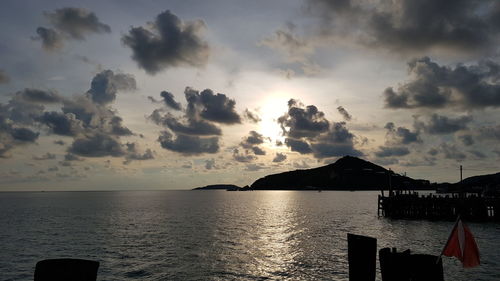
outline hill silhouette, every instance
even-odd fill
[[[379,190],[383,189],[387,190],[389,186],[389,177],[393,187],[397,188],[422,189],[431,189],[429,181],[425,180],[418,180],[405,176],[397,174],[380,166],[359,158],[350,156],[344,156],[334,163],[321,167],[309,169],[292,171],[269,175],[255,181],[250,187],[255,190],[312,190],[316,189],[327,190]]]

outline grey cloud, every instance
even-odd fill
[[[42,42],[42,46],[45,50],[50,51],[52,51],[60,49],[64,46],[64,40],[62,36],[55,30],[51,28],[39,27],[36,29],[37,37],[33,37],[33,40],[39,40]]]
[[[241,118],[235,110],[235,101],[220,93],[215,94],[211,89],[204,89],[201,93],[188,87],[185,91],[186,100],[188,101],[188,105],[187,112],[190,116],[194,116],[198,115],[203,118],[210,121],[227,124],[234,124],[241,123]]]
[[[428,123],[421,122],[417,121],[415,122],[415,126],[424,130],[430,134],[449,134],[454,133],[461,130],[465,130],[467,128],[467,124],[472,121],[472,117],[468,116],[464,116],[456,118],[451,118],[443,116],[436,114],[432,114]]]
[[[160,94],[161,98],[162,97],[165,104],[166,105],[171,108],[175,110],[181,110],[181,104],[175,101],[174,97],[172,93],[166,91],[162,91]]]
[[[473,145],[475,143],[474,139],[472,135],[468,135],[468,134],[466,135],[462,135],[458,136],[458,138],[464,145],[469,146]]]
[[[209,122],[203,120],[189,119],[183,123],[180,122],[179,119],[167,114],[167,115],[160,117],[159,122],[155,122],[159,125],[165,126],[174,132],[183,134],[192,135],[206,136],[213,135],[221,135],[222,133],[221,129],[215,125]]]
[[[377,157],[381,157],[383,158],[385,157],[402,156],[408,155],[411,152],[405,147],[394,147],[380,146],[378,151],[374,152]]]
[[[306,163],[307,162],[303,160],[300,162],[293,162],[293,167],[299,169],[307,169],[311,167]]]
[[[215,159],[211,158],[213,159],[209,159],[205,160],[205,169],[210,170],[212,169],[216,169],[220,168],[216,165]]]
[[[253,123],[257,123],[261,121],[261,119],[256,113],[249,111],[251,110],[245,109],[244,113],[243,115],[246,120],[248,120]]]
[[[112,102],[116,99],[116,95],[118,91],[123,90],[136,90],[136,82],[133,76],[129,74],[125,74],[119,73],[115,74],[110,70],[104,70],[96,75],[92,80],[90,88],[87,93],[95,103],[102,104],[107,104]]]
[[[389,142],[389,143],[398,144],[403,144],[418,143],[422,142],[419,135],[419,131],[417,131],[413,132],[408,129],[404,127],[398,127],[396,128],[395,124],[392,122],[387,122],[384,128],[387,129],[387,133],[386,137],[388,138]]]
[[[338,107],[337,108],[338,112],[342,115],[345,121],[349,121],[353,118],[352,117],[344,107],[340,106]]]
[[[266,155],[266,152],[264,150],[257,146],[253,146],[252,148],[251,146],[251,149],[255,155]]]
[[[287,158],[287,156],[283,153],[276,153],[276,154],[272,161],[275,163],[277,163],[285,161]]]
[[[142,153],[138,151],[138,145],[135,143],[126,143],[127,150],[126,155],[126,160],[123,164],[129,164],[131,161],[136,160],[149,160],[154,159],[154,154],[152,150],[151,149],[147,149]]]
[[[47,153],[40,156],[33,156],[33,160],[43,161],[44,160],[49,160],[56,159],[56,155],[48,152]]]
[[[467,156],[456,147],[456,145],[452,144],[442,143],[438,148],[440,152],[442,152],[447,159],[460,160],[458,161],[466,159]]]
[[[406,0],[395,2],[381,0],[374,3],[368,0],[355,1],[351,0],[308,0],[307,10],[310,15],[320,17],[320,34],[340,38],[347,33],[355,34],[349,39],[358,43],[360,42],[369,47],[377,47],[404,53],[411,52],[420,52],[435,48],[453,50],[461,52],[478,52],[492,50],[498,41],[499,28],[498,21],[500,4],[493,1],[470,1],[462,0],[458,1],[450,0],[441,1],[427,0],[418,1]]]
[[[500,106],[500,66],[494,62],[490,61],[483,61],[475,65],[467,66],[463,65],[459,65],[453,68],[439,65],[428,58],[428,57],[413,60],[408,63],[409,73],[414,77],[410,82],[400,85],[397,91],[392,88],[387,88],[384,93],[386,107],[395,109],[402,108],[433,108],[456,107],[464,109],[480,109],[488,107],[496,107]]]
[[[263,164],[259,163],[255,164],[257,163],[248,163],[250,164],[246,164],[246,166],[245,170],[248,171],[256,171],[261,170],[266,168]]]
[[[164,130],[159,137],[158,140],[163,148],[186,155],[197,155],[207,153],[213,154],[219,152],[219,137],[204,137],[194,136],[179,134],[176,136],[174,136],[170,133]]]
[[[485,154],[477,150],[469,150],[468,152],[474,156],[475,158],[479,159],[483,159],[487,157]]]
[[[5,84],[9,82],[10,80],[10,78],[8,74],[4,71],[0,69],[0,84]]]
[[[83,131],[83,125],[81,121],[77,119],[75,115],[71,113],[65,113],[67,114],[56,112],[46,112],[40,117],[36,120],[47,126],[51,129],[52,133],[59,135],[71,136],[75,136]]]
[[[264,136],[255,131],[250,131],[248,137],[245,137],[241,143],[242,147],[247,148],[249,148],[255,145],[258,145],[264,143]]]
[[[29,102],[38,103],[57,103],[62,101],[63,99],[56,91],[48,90],[47,91],[43,90],[30,88],[27,88],[22,91],[17,92],[16,95],[25,101]]]
[[[96,15],[92,12],[88,10],[80,8],[67,7],[65,8],[57,9],[53,12],[45,12],[44,14],[58,31],[71,38],[80,40],[84,40],[86,35],[90,33],[110,33],[111,31],[109,26],[100,22]]]
[[[83,159],[79,157],[74,154],[70,153],[66,153],[64,157],[64,160],[67,161],[82,161]]]
[[[234,149],[233,152],[233,159],[239,162],[246,163],[250,162],[256,159],[256,157],[252,155],[240,153],[241,152],[237,149]]]
[[[34,142],[38,139],[39,135],[39,133],[35,132],[28,128],[12,128],[10,133],[14,140],[15,140],[23,142]]]
[[[95,134],[75,139],[68,151],[76,155],[87,157],[100,157],[111,156],[116,157],[123,156],[125,152],[122,146],[119,141],[115,138],[111,136],[100,133]]]
[[[291,99],[288,103],[289,109],[287,113],[279,118],[278,121],[282,129],[283,134],[286,138],[285,143],[291,150],[304,154],[313,153],[314,157],[319,159],[346,155],[359,156],[363,154],[354,147],[354,136],[346,127],[345,122],[335,122],[331,123],[324,117],[324,113],[318,110],[316,106],[312,105],[305,107],[298,101]]]
[[[123,120],[122,118],[118,116],[115,116],[110,119],[109,123],[111,126],[111,134],[118,136],[126,136],[133,135],[133,132],[129,129],[123,126],[122,124]]]
[[[155,74],[164,69],[170,67],[185,65],[198,67],[203,65],[207,62],[209,54],[209,45],[201,38],[201,31],[205,24],[202,20],[186,22],[182,21],[168,10],[158,15],[153,23],[149,23],[147,27],[132,27],[127,34],[122,37],[123,44],[132,50],[132,57],[138,64],[142,68],[149,74]]]

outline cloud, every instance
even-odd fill
[[[88,157],[100,157],[111,156],[116,157],[123,156],[125,152],[120,142],[114,137],[99,132],[89,136],[83,136],[79,138],[75,139],[71,146],[68,148],[68,152],[72,153],[79,156]]]
[[[411,152],[408,149],[408,148],[402,146],[400,147],[394,147],[380,146],[378,151],[374,152],[377,157],[385,158],[383,157],[403,156],[407,155]]]
[[[284,153],[276,153],[275,157],[273,158],[272,162],[277,163],[279,163],[284,161],[288,158],[287,157]]]
[[[204,89],[201,93],[191,88],[187,87],[185,90],[185,96],[188,103],[187,108],[187,113],[189,117],[194,118],[200,117],[206,120],[224,124],[237,124],[241,123],[241,118],[235,110],[235,101],[220,93],[215,94],[211,89]]]
[[[239,162],[246,163],[251,162],[256,159],[256,157],[247,153],[242,154],[236,147],[233,151],[233,159]]]
[[[444,154],[445,158],[450,159],[461,161],[467,158],[466,154],[462,152],[453,144],[442,143],[438,148],[439,152]]]
[[[245,109],[244,113],[243,114],[244,118],[252,123],[257,123],[261,121],[261,119],[256,113],[249,111],[251,110]]]
[[[46,104],[54,103],[58,103],[62,101],[63,99],[56,91],[48,90],[44,90],[29,88],[27,88],[23,90],[16,93],[17,96],[25,101],[35,103],[48,103]]]
[[[56,155],[48,152],[47,153],[40,156],[33,156],[33,160],[43,161],[44,160],[49,160],[56,159]]]
[[[467,135],[462,135],[458,136],[458,138],[464,145],[469,146],[473,145],[475,143],[474,139],[472,135],[466,134]]]
[[[64,160],[67,161],[82,161],[83,159],[79,157],[74,154],[70,153],[66,153],[64,157]]]
[[[384,91],[385,107],[395,109],[406,108],[437,108],[454,107],[462,109],[481,109],[489,107],[496,107],[500,106],[500,65],[491,61],[483,61],[471,66],[461,65],[454,67],[440,66],[427,57],[413,60],[408,63],[410,76],[412,76],[412,80],[399,86],[396,91],[392,88],[388,88]]]
[[[57,9],[53,12],[44,12],[45,17],[48,18],[52,25],[61,33],[73,39],[84,40],[86,35],[92,33],[110,33],[111,31],[109,26],[101,22],[93,12],[82,8],[77,8],[67,7],[65,8]]]
[[[168,10],[159,14],[156,18],[154,22],[149,22],[147,27],[132,27],[127,34],[123,35],[122,40],[123,44],[132,50],[132,57],[137,63],[142,68],[149,74],[155,74],[169,67],[174,67],[183,65],[199,67],[204,65],[207,62],[210,52],[208,43],[203,40],[201,36],[201,32],[205,25],[202,20],[184,22]]]
[[[376,2],[365,0],[340,0],[336,1],[322,0],[308,0],[306,10],[310,16],[320,19],[318,23],[319,28],[318,35],[329,36],[335,41],[346,40],[364,45],[371,48],[375,47],[403,53],[427,51],[433,49],[444,49],[460,52],[479,53],[492,50],[498,41],[500,5],[494,1],[458,1],[448,0],[444,1],[424,0],[420,1],[406,0],[395,2],[381,0]]]
[[[472,155],[477,159],[483,159],[487,157],[485,154],[477,150],[469,150],[468,152]]]
[[[39,133],[35,132],[28,128],[11,128],[10,131],[12,138],[15,140],[23,142],[34,142],[38,139],[39,135]]]
[[[248,171],[258,171],[266,168],[264,164],[258,163],[248,163],[250,164],[246,164],[246,166],[245,170]]]
[[[83,131],[83,125],[82,121],[78,120],[74,114],[72,113],[46,112],[36,120],[43,124],[44,124],[50,128],[51,132],[58,135],[71,136],[75,136]]]
[[[204,137],[187,135],[179,134],[175,136],[167,131],[162,131],[160,136],[159,136],[158,140],[163,148],[186,155],[199,155],[205,153],[213,154],[219,151],[219,137]]]
[[[421,122],[416,120],[415,127],[422,129],[430,134],[449,134],[454,133],[461,130],[465,130],[467,128],[467,124],[472,121],[472,116],[463,116],[456,118],[451,118],[443,116],[436,114],[432,114],[428,123]]]
[[[216,164],[215,159],[211,158],[213,159],[206,159],[205,162],[205,169],[210,170],[214,169],[218,169],[219,168]]]
[[[51,28],[39,27],[36,29],[37,37],[33,37],[32,39],[35,40],[39,40],[42,42],[42,46],[45,50],[50,51],[52,51],[60,49],[64,46],[64,40],[62,36],[55,30]]]
[[[338,112],[342,115],[345,121],[349,121],[353,118],[352,117],[347,111],[344,107],[340,106],[338,107],[337,108]]]
[[[207,136],[214,135],[221,135],[222,133],[221,129],[212,123],[208,122],[204,120],[194,119],[180,120],[180,119],[168,114],[161,116],[158,111],[154,111],[152,115],[149,118],[157,124],[168,128],[174,132],[177,133],[189,135]]]
[[[57,145],[64,146],[66,143],[62,140],[57,140],[53,142],[53,143]]]
[[[347,129],[345,122],[334,122],[330,123],[325,117],[323,112],[319,111],[316,106],[310,105],[305,107],[298,101],[291,99],[288,103],[289,111],[277,119],[282,129],[283,136],[285,136],[285,144],[293,151],[303,154],[313,153],[314,157],[320,159],[347,155],[358,156],[363,155],[360,151],[354,148],[354,140],[355,136]]]
[[[38,27],[36,31],[37,35],[31,39],[41,41],[44,49],[48,51],[53,51],[63,48],[65,40],[85,40],[85,36],[91,33],[110,33],[111,29],[108,25],[101,23],[95,14],[85,9],[68,7],[64,8],[58,9],[53,12],[44,12],[44,15],[49,21],[54,28]]]
[[[5,84],[10,82],[10,78],[8,74],[4,71],[0,69],[0,84]]]
[[[422,142],[419,135],[420,133],[418,130],[414,132],[413,132],[408,129],[404,127],[398,127],[396,128],[395,124],[392,122],[387,122],[384,128],[388,130],[387,131],[386,138],[388,139],[388,143],[393,144],[403,144],[418,143]]]
[[[108,104],[112,102],[116,99],[116,95],[118,91],[123,90],[136,90],[136,82],[133,76],[129,74],[125,74],[121,73],[114,74],[112,70],[104,70],[96,75],[92,80],[91,87],[87,93],[95,103],[102,104]]]
[[[164,102],[166,106],[170,107],[172,109],[177,110],[181,110],[182,108],[180,103],[176,102],[172,93],[166,91],[162,91],[160,94],[160,95],[163,99]]]
[[[138,144],[136,143],[126,143],[126,148],[127,146],[126,153],[126,160],[123,164],[128,164],[134,160],[149,160],[154,159],[154,153],[151,149],[147,149],[142,153],[138,151]]]

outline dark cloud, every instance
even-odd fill
[[[392,122],[387,122],[384,128],[388,130],[387,131],[386,137],[387,137],[389,143],[394,144],[403,144],[418,143],[422,142],[419,135],[419,131],[417,131],[413,132],[408,129],[404,127],[398,127],[396,128],[395,124]]]
[[[409,73],[414,77],[410,82],[400,85],[397,91],[392,88],[387,88],[384,92],[386,107],[395,109],[402,108],[433,108],[456,107],[464,109],[479,109],[489,107],[496,107],[500,106],[500,66],[494,62],[490,61],[483,61],[476,65],[467,66],[463,65],[458,65],[455,67],[440,66],[436,63],[432,61],[427,57],[413,60],[408,63]]]
[[[211,89],[204,89],[201,93],[191,88],[187,87],[185,90],[185,94],[188,104],[187,109],[187,113],[192,119],[198,116],[204,119],[214,122],[226,124],[236,124],[241,123],[241,118],[235,110],[235,101],[220,93],[215,94]]]
[[[112,102],[116,99],[116,95],[118,91],[123,90],[136,90],[136,82],[133,76],[129,74],[125,74],[119,73],[115,74],[110,70],[104,70],[96,75],[92,80],[90,88],[87,93],[95,103],[102,104],[108,104]]]
[[[260,163],[248,163],[250,164],[246,164],[245,169],[247,171],[258,171],[264,169],[266,169],[266,166],[264,164]]]
[[[275,163],[277,163],[285,161],[287,158],[287,156],[283,153],[276,153],[276,154],[272,161]]]
[[[4,71],[0,69],[0,84],[5,84],[9,82],[10,82],[10,78],[8,74]]]
[[[162,148],[176,152],[186,155],[197,155],[205,153],[215,154],[219,151],[219,137],[203,137],[187,135],[179,134],[176,137],[169,132],[163,131],[158,139]]]
[[[256,157],[247,153],[240,153],[240,152],[236,147],[233,151],[233,159],[239,162],[246,163],[251,162],[256,159]]]
[[[48,152],[47,153],[40,156],[33,156],[33,160],[43,161],[44,160],[49,160],[56,159],[56,155]]]
[[[307,161],[303,160],[300,162],[293,162],[293,167],[297,169],[307,169],[311,167],[305,162]]]
[[[443,116],[436,114],[432,114],[430,118],[428,123],[421,122],[417,120],[415,122],[415,127],[422,129],[426,132],[430,134],[449,134],[454,133],[461,130],[465,130],[467,128],[467,124],[472,121],[472,117],[468,116],[464,116],[456,118],[451,118]]]
[[[377,47],[405,53],[410,52],[420,52],[435,48],[476,53],[494,49],[498,41],[499,27],[500,4],[494,1],[445,0],[441,1],[427,0],[416,1],[410,0],[403,0],[396,3],[384,0],[374,3],[368,0],[355,1],[351,0],[308,0],[307,10],[309,14],[320,18],[319,35],[328,35],[335,39],[350,40],[371,47]],[[346,34],[350,34],[349,38]]]
[[[288,103],[288,112],[284,115],[278,118],[278,122],[281,126],[283,135],[286,137],[285,143],[291,150],[304,154],[313,153],[314,157],[321,159],[324,158],[335,157],[347,155],[358,156],[363,154],[354,147],[354,136],[346,127],[345,122],[334,122],[330,123],[325,117],[323,112],[319,111],[316,106],[310,105],[305,107],[298,101],[291,99]]]
[[[337,108],[338,112],[342,115],[345,121],[349,121],[353,118],[352,117],[344,107],[340,106],[338,107]]]
[[[92,33],[110,33],[111,31],[109,26],[100,22],[96,15],[87,9],[67,7],[65,8],[57,9],[53,12],[44,12],[44,14],[55,28],[64,35],[73,39],[84,40],[86,35]]]
[[[115,117],[112,117],[109,123],[111,126],[111,134],[118,136],[128,136],[133,135],[133,132],[129,129],[123,126],[122,124],[123,120],[122,118],[118,116],[113,116]]]
[[[402,146],[400,147],[394,147],[380,146],[378,151],[374,152],[377,157],[385,158],[383,157],[403,156],[407,155],[411,152],[408,149],[408,148]]]
[[[164,102],[166,106],[170,107],[172,109],[177,110],[181,110],[181,104],[175,101],[174,97],[172,93],[166,91],[162,91],[160,94],[160,95],[163,99]]]
[[[243,115],[245,119],[253,123],[257,123],[261,121],[261,119],[256,113],[249,111],[251,110],[245,109],[244,113]]]
[[[164,69],[170,67],[185,65],[198,67],[203,65],[207,62],[209,54],[209,45],[201,38],[201,31],[205,24],[201,20],[185,22],[182,21],[168,10],[157,16],[154,22],[149,23],[147,27],[132,27],[127,34],[122,37],[123,44],[132,50],[132,57],[138,64],[142,68],[149,74],[155,74]]]
[[[82,161],[83,159],[79,157],[74,154],[70,153],[66,153],[64,157],[64,160],[67,161]]]
[[[12,128],[10,133],[14,140],[15,140],[23,142],[35,142],[38,138],[40,133],[36,132],[35,132],[28,128]]]
[[[83,126],[82,121],[78,120],[74,114],[70,113],[46,112],[36,120],[43,124],[49,127],[52,133],[59,135],[71,136],[75,136],[83,131]]]
[[[131,161],[136,160],[149,160],[154,159],[154,152],[150,149],[146,149],[143,153],[139,152],[137,143],[126,143],[126,148],[127,146],[126,153],[127,151],[126,160],[123,164],[129,164]]]
[[[64,46],[64,40],[62,36],[55,30],[51,28],[39,27],[38,27],[36,31],[37,35],[36,37],[33,37],[33,40],[39,40],[42,42],[42,46],[45,50],[50,51],[52,51],[60,49]]]
[[[68,148],[68,152],[72,153],[79,156],[90,157],[100,157],[111,156],[116,157],[123,156],[125,152],[120,142],[115,138],[111,136],[101,133],[97,133],[95,134],[75,139],[71,146]]]
[[[31,88],[27,88],[22,91],[17,92],[16,95],[20,98],[24,100],[24,101],[36,103],[57,103],[62,101],[64,99],[55,91],[47,90],[33,89]]]
[[[468,135],[468,134],[466,135],[462,135],[458,136],[458,138],[464,145],[469,146],[473,145],[474,143],[474,139],[472,135]]]
[[[485,154],[477,150],[469,150],[468,152],[476,158],[479,159],[483,159],[487,157]]]
[[[154,121],[157,125],[161,125],[168,128],[174,132],[177,133],[189,135],[207,136],[214,135],[221,135],[222,133],[221,129],[212,123],[203,120],[191,119],[180,121],[180,119],[168,114],[161,116],[158,111],[154,111],[152,115],[149,118]]]
[[[249,136],[245,137],[241,143],[241,146],[245,148],[249,148],[255,145],[259,145],[263,143],[264,143],[264,136],[255,131],[250,131],[249,134]]]
[[[443,143],[439,146],[438,151],[444,154],[445,158],[449,159],[458,160],[458,161],[466,159],[467,157],[464,153],[457,148],[456,145],[452,144]]]
[[[255,155],[266,155],[266,152],[261,148],[257,146],[253,146],[252,148],[251,146],[251,149]]]
[[[478,136],[476,137],[482,140],[490,140],[499,141],[500,139],[500,125],[495,125],[497,126],[486,126],[480,127],[477,131]]]
[[[278,118],[278,122],[281,126],[283,133],[292,138],[300,138],[304,137],[309,138],[313,138],[319,135],[319,134],[327,132],[329,128],[329,121],[324,117],[324,113],[318,110],[316,106],[310,105],[305,108],[297,101],[291,98],[288,103],[288,112],[284,115]]]

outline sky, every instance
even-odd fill
[[[443,0],[395,1],[384,0],[164,1],[153,0],[137,1],[17,1],[5,0],[0,12],[0,191],[45,190],[189,189],[210,184],[223,183],[244,186],[267,174],[326,165],[345,155],[357,156],[408,176],[438,182],[455,182],[459,180],[459,165],[464,166],[464,177],[499,172],[500,145],[500,3],[496,1]]]

